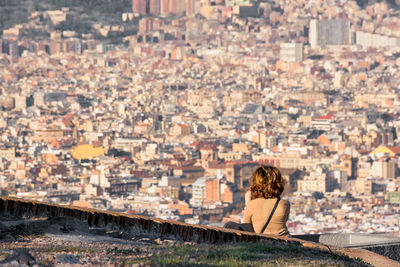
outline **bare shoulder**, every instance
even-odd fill
[[[257,204],[255,203],[259,202],[257,200],[259,199],[253,199],[249,200],[246,204],[246,206],[253,206]]]
[[[276,201],[276,198],[271,198],[267,199],[263,198],[256,198],[258,199],[254,199],[248,202],[248,205],[256,206],[258,205],[262,205],[262,206],[266,205],[271,206],[269,205],[274,205]],[[286,200],[281,199],[279,205],[290,205],[290,203]]]
[[[261,198],[255,198],[257,199],[253,199],[249,201],[246,205],[247,208],[252,209],[258,209],[263,206],[265,205],[265,199]]]

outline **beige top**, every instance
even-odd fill
[[[244,213],[244,223],[252,223],[254,229],[256,233],[260,233],[265,224],[268,219],[271,212],[277,200],[276,198],[267,199],[261,198],[256,198],[258,199],[250,200],[247,204]],[[277,235],[289,235],[289,233],[286,224],[289,215],[290,209],[290,203],[286,200],[281,199],[267,227],[264,232],[264,234]]]

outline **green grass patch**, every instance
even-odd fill
[[[85,247],[67,246],[48,246],[50,247],[39,248],[38,250],[39,252],[52,253],[61,253],[59,252],[65,253],[69,253],[88,254],[97,252],[99,251],[95,248],[89,247]]]
[[[164,245],[148,247],[144,250],[136,257],[126,261],[121,265],[128,266],[134,263],[139,263],[151,265],[162,266],[178,265],[179,266],[370,266],[367,264],[345,256],[331,253],[322,250],[305,248],[293,245],[274,242],[272,243],[245,243],[239,244],[217,245]]]

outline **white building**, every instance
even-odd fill
[[[379,34],[368,33],[368,32],[357,31],[356,33],[355,40],[356,44],[361,46],[365,48],[368,47],[373,47],[377,48],[386,47],[400,47],[400,38],[392,37]]]
[[[35,92],[33,95],[34,101],[34,105],[37,106],[43,106],[44,104],[44,93],[42,92]]]
[[[205,177],[200,177],[202,178],[198,178],[192,185],[192,197],[190,201],[190,204],[194,207],[201,207],[206,197],[206,182],[207,178]]]
[[[281,44],[280,45],[280,59],[287,62],[299,62],[303,60],[304,55],[303,44],[301,43],[283,43]]]
[[[335,188],[335,180],[331,179],[331,178],[328,174],[326,169],[319,167],[314,170],[314,171],[310,172],[310,175],[306,176],[301,180],[298,180],[298,192],[319,192],[323,193],[330,192]]]
[[[26,108],[27,106],[27,100],[26,96],[16,96],[15,99],[15,109],[18,110],[22,110]]]

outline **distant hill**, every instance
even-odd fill
[[[0,32],[16,24],[27,22],[29,14],[35,11],[40,11],[61,9],[63,7],[67,7],[74,11],[84,15],[85,21],[94,22],[94,23],[99,22],[106,24],[121,23],[121,14],[125,12],[131,12],[131,8],[132,4],[131,0],[0,0]]]

